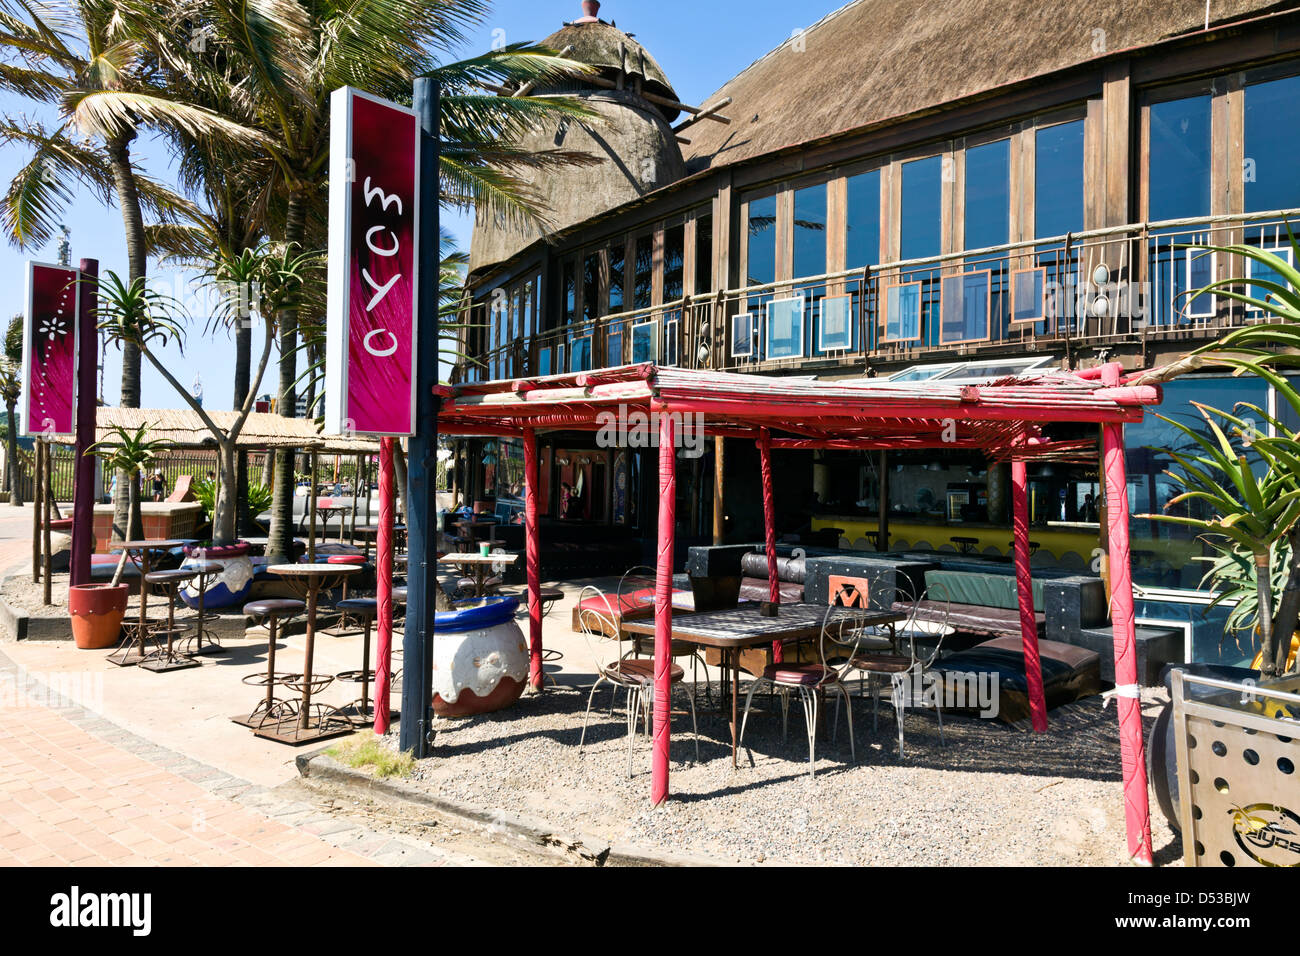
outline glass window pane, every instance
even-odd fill
[[[609,288],[609,314],[615,314],[622,311],[624,306],[624,296],[626,247],[623,242],[616,242],[608,248],[608,257],[610,273]]]
[[[1155,103],[1150,108],[1150,148],[1148,160],[1149,198],[1149,220],[1156,221],[1209,215],[1211,210],[1210,138],[1211,134],[1211,97],[1206,95]]]
[[[1057,236],[1084,229],[1083,198],[1083,167],[1084,123],[1079,121],[1041,128],[1036,131],[1035,179],[1035,235],[1041,237]]]
[[[989,338],[990,272],[978,271],[943,278],[941,297],[941,343],[980,341]]]
[[[873,170],[869,172],[847,178],[847,212],[846,269],[856,269],[875,264],[880,261],[880,170]]]
[[[1171,499],[1185,491],[1166,471],[1180,468],[1165,452],[1165,448],[1196,456],[1200,452],[1183,433],[1157,415],[1164,416],[1209,434],[1204,420],[1191,401],[1230,411],[1240,401],[1267,408],[1267,385],[1263,380],[1252,378],[1187,377],[1165,383],[1162,404],[1150,408],[1140,423],[1126,425],[1125,436],[1133,556],[1135,583],[1148,586],[1197,589],[1208,565],[1193,558],[1214,553],[1198,538],[1196,529],[1137,517],[1137,515],[1162,513],[1197,518],[1211,517],[1206,503],[1190,498],[1171,509],[1165,508]]]
[[[999,141],[966,149],[966,162],[964,249],[974,249],[1006,244],[1010,237],[1010,140]]]
[[[904,260],[936,256],[941,253],[942,159],[936,156],[906,163],[902,167],[901,255]]]
[[[853,297],[848,295],[827,298],[821,301],[820,316],[819,348],[823,351],[850,349],[852,344],[852,333],[851,318]]]
[[[575,264],[571,260],[562,265],[562,289],[563,301],[562,314],[563,324],[569,324],[576,316],[576,287]]]
[[[652,301],[653,271],[653,237],[649,235],[637,237],[635,245],[633,309],[649,308]]]
[[[684,225],[669,226],[665,231],[664,248],[664,288],[663,299],[665,303],[676,301],[682,297],[684,288],[684,250],[685,234]]]
[[[1249,212],[1295,208],[1300,206],[1300,176],[1296,176],[1296,157],[1300,150],[1300,76],[1247,86],[1245,90],[1244,170],[1245,210]]]
[[[766,358],[773,359],[799,357],[803,355],[803,328],[804,298],[800,296],[792,298],[771,301],[767,305],[767,339]]]
[[[921,306],[921,298],[922,284],[918,282],[891,286],[888,290],[886,301],[886,340],[895,341],[910,341],[920,338]]]
[[[794,191],[794,278],[823,275],[826,271],[827,253],[827,185],[823,183]]]
[[[583,320],[592,320],[599,317],[603,312],[600,301],[600,257],[598,253],[591,253],[584,258],[583,269]]]
[[[633,326],[632,333],[632,362],[636,364],[656,361],[658,356],[656,337],[658,322],[649,322]]]
[[[698,218],[696,224],[696,244],[694,290],[695,294],[712,291],[713,287],[713,215],[703,215]]]
[[[759,285],[775,282],[776,230],[776,196],[760,198],[749,202],[746,285]]]

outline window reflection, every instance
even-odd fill
[[[641,309],[650,307],[652,300],[653,274],[653,236],[648,234],[637,238],[635,244],[633,302],[633,309]]]
[[[876,264],[880,258],[880,170],[873,170],[846,179],[847,197],[846,268],[855,269]]]
[[[1150,147],[1148,161],[1149,199],[1148,218],[1154,221],[1209,215],[1211,208],[1210,144],[1211,140],[1211,97],[1207,94],[1152,104],[1149,111],[1149,131]]]
[[[761,285],[775,281],[776,228],[776,197],[773,195],[749,202],[747,257],[747,285]]]
[[[1244,168],[1245,208],[1247,212],[1296,208],[1300,204],[1300,179],[1295,172],[1295,160],[1300,141],[1300,75],[1249,86],[1245,89]]]
[[[1083,196],[1083,168],[1084,122],[1079,120],[1038,129],[1036,133],[1035,154],[1035,234],[1040,237],[1058,236],[1084,229]]]
[[[822,275],[826,272],[827,252],[827,187],[824,182],[807,188],[796,190],[794,196],[794,274],[795,278]]]

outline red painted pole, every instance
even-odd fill
[[[1119,724],[1128,850],[1131,858],[1142,864],[1152,865],[1151,830],[1135,639],[1134,602],[1130,561],[1129,511],[1123,428],[1119,423],[1103,426],[1103,455],[1112,596],[1111,600],[1116,694]]]
[[[670,712],[671,681],[672,585],[675,526],[676,476],[675,421],[672,415],[661,413],[659,440],[659,486],[658,557],[656,573],[655,606],[653,756],[652,769],[652,803],[657,807],[667,798],[669,790]]]
[[[760,431],[759,446],[765,530],[765,546],[767,555],[769,590],[769,602],[775,605],[780,603],[780,585],[777,567],[775,513],[771,464],[771,435],[769,429],[763,427]],[[777,663],[783,663],[783,647],[781,641],[773,641],[773,660]]]
[[[1024,661],[1033,728],[1039,734],[1048,730],[1048,722],[1039,650],[1029,549],[1028,479],[1026,463],[1016,458],[1011,464],[1013,515],[1014,553]]]
[[[525,510],[526,566],[530,639],[530,685],[535,692],[542,692],[544,683],[542,660],[543,643],[540,592],[540,555],[537,492],[539,479],[536,437],[533,429],[526,428],[523,437],[525,469]]]
[[[378,614],[377,629],[377,659],[375,675],[375,734],[387,734],[390,721],[390,707],[393,613],[392,603],[395,491],[393,453],[394,438],[382,438],[380,443],[379,518],[376,546],[376,565]]]
[[[78,286],[79,308],[78,339],[76,433],[75,446],[73,523],[70,562],[70,585],[90,584],[91,555],[94,549],[95,458],[86,452],[95,441],[97,400],[96,389],[97,350],[97,292],[94,283],[98,276],[98,259],[81,259],[79,266],[82,281]]]

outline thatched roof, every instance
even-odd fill
[[[1122,51],[1204,28],[1206,7],[1204,0],[1096,0],[1086,3],[1043,2],[1039,0],[948,0],[938,5],[920,0],[854,0],[751,65],[705,102],[732,96],[731,126],[703,123],[693,128],[684,154],[691,172],[757,157],[777,150],[895,119]],[[1300,4],[1270,0],[1210,0],[1210,21],[1218,24]]]
[[[241,432],[238,446],[245,449],[298,448],[330,454],[362,454],[379,452],[379,443],[374,440],[321,434],[315,424],[308,419],[285,418],[275,414],[253,412]],[[115,437],[114,425],[133,431],[146,424],[149,428],[148,439],[162,440],[183,448],[213,447],[211,434],[197,414],[190,409],[138,409],[100,406],[97,411],[96,441],[106,441]],[[238,416],[233,410],[213,410],[206,412],[219,427],[229,428]]]
[[[662,68],[646,49],[632,37],[616,27],[603,22],[570,23],[541,42],[541,46],[558,51],[573,47],[566,57],[600,68],[600,74],[615,80],[621,71],[630,79],[641,78],[644,91],[675,100],[679,99]],[[676,117],[678,111],[674,110],[666,118],[670,121]]]

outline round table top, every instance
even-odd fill
[[[144,539],[120,542],[116,547],[129,551],[158,550],[170,550],[191,543],[185,540],[177,539]]]
[[[182,566],[186,570],[191,570],[196,574],[202,574],[207,575],[225,570],[225,565],[221,562],[207,560],[203,561],[191,561]]]
[[[360,566],[339,564],[286,564],[267,567],[268,573],[284,577],[297,577],[330,576],[356,573],[362,570]]]

